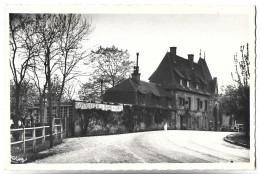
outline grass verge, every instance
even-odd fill
[[[45,143],[42,144],[41,141],[35,143],[37,144],[36,148],[36,152],[33,152],[33,149],[31,145],[32,142],[26,142],[26,150],[24,154],[23,153],[21,144],[13,145],[11,147],[11,164],[23,164],[32,162],[36,160],[42,159],[52,155],[56,154],[56,151],[51,149],[50,148],[50,143],[49,139],[46,139]],[[55,146],[64,142],[63,141],[59,139],[60,140],[54,140],[53,142],[54,146]],[[45,151],[45,153],[40,153],[43,151]]]
[[[238,145],[245,147],[250,148],[250,136],[246,136],[246,134],[244,133],[232,133],[234,134],[227,135],[226,138],[228,140],[232,143]]]

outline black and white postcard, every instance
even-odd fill
[[[5,142],[5,165],[8,170],[175,170],[221,170],[230,169],[234,170],[255,169],[256,153],[255,139],[256,117],[255,106],[256,64],[255,21],[256,11],[254,6],[215,5],[55,5],[5,5],[5,56],[2,60],[5,72],[5,107],[4,122],[6,133]]]

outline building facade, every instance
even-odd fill
[[[132,73],[132,77],[125,80],[119,84],[107,90],[104,95],[104,101],[109,102],[127,104],[131,105],[140,110],[135,116],[135,126],[137,129],[141,128],[145,129],[154,128],[166,123],[167,123],[168,127],[174,129],[208,130],[213,130],[216,123],[213,112],[214,102],[214,97],[218,93],[217,78],[212,78],[211,74],[207,65],[205,58],[199,58],[198,62],[194,62],[194,55],[189,54],[187,59],[177,55],[177,47],[170,47],[170,52],[167,52],[158,67],[150,77],[148,82],[140,80],[140,76],[138,62],[138,52],[137,55],[137,64],[134,68],[134,72]],[[149,126],[147,126],[147,119],[150,119]],[[159,124],[160,120],[163,123]]]
[[[65,132],[64,136],[76,136],[97,135],[113,133],[122,127],[122,125],[118,124],[113,125],[108,121],[110,117],[114,124],[116,118],[123,115],[123,105],[115,104],[96,103],[87,101],[79,101],[73,100],[69,102],[61,102],[60,109],[60,114],[58,114],[57,109],[57,103],[54,102],[52,109],[53,124],[63,124],[63,131]],[[34,104],[32,111],[32,115],[34,119],[27,119],[27,126],[30,127],[37,125],[43,125],[41,124],[49,125],[50,110],[48,106],[46,105],[43,107],[44,113],[42,118],[40,118],[40,104]]]
[[[52,111],[52,116],[56,118],[70,118],[72,117],[73,107],[73,102],[61,102],[60,108],[60,112],[58,115],[57,110],[57,103],[54,102],[53,104]],[[34,105],[32,113],[34,118],[34,123],[38,123],[47,124],[49,123],[49,113],[50,111],[48,106],[46,105],[44,106],[43,110],[43,118],[40,118],[40,105],[36,103]]]

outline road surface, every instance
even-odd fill
[[[230,144],[224,141],[223,138],[231,132],[219,132],[197,131],[187,131],[169,130],[167,131],[158,131],[134,133],[129,134],[113,135],[89,137],[72,138],[64,139],[65,143],[62,144],[55,147],[57,154],[47,157],[47,158],[35,161],[35,163],[213,163],[246,162],[250,162],[250,154],[248,149]]]

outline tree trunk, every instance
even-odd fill
[[[52,129],[53,131],[53,126],[52,119],[53,121],[52,114],[52,101],[51,86],[51,82],[49,78],[48,83],[48,102],[49,114],[49,118],[50,134],[50,148],[54,147],[53,146],[53,134]]]
[[[20,117],[19,107],[20,103],[20,85],[18,84],[16,84],[15,99],[15,113],[13,119],[14,124],[15,128],[18,128],[19,124],[18,126],[18,122]]]
[[[39,105],[39,112],[40,120],[40,124],[43,125],[44,121],[44,108],[43,104],[44,106],[43,101],[43,96],[40,96]]]
[[[48,100],[49,116],[50,135],[50,148],[54,147],[53,146],[53,124],[52,109],[53,109],[52,104],[52,92],[51,75],[50,58],[50,51],[47,47],[46,59],[47,69],[46,79],[48,86],[48,94],[47,96]]]
[[[57,103],[58,101],[57,106],[57,113],[59,118],[62,118],[62,115],[60,115],[60,111],[61,99],[63,92],[65,84],[65,82],[64,84],[65,80],[64,78],[61,86],[61,88],[60,93],[58,99]]]

